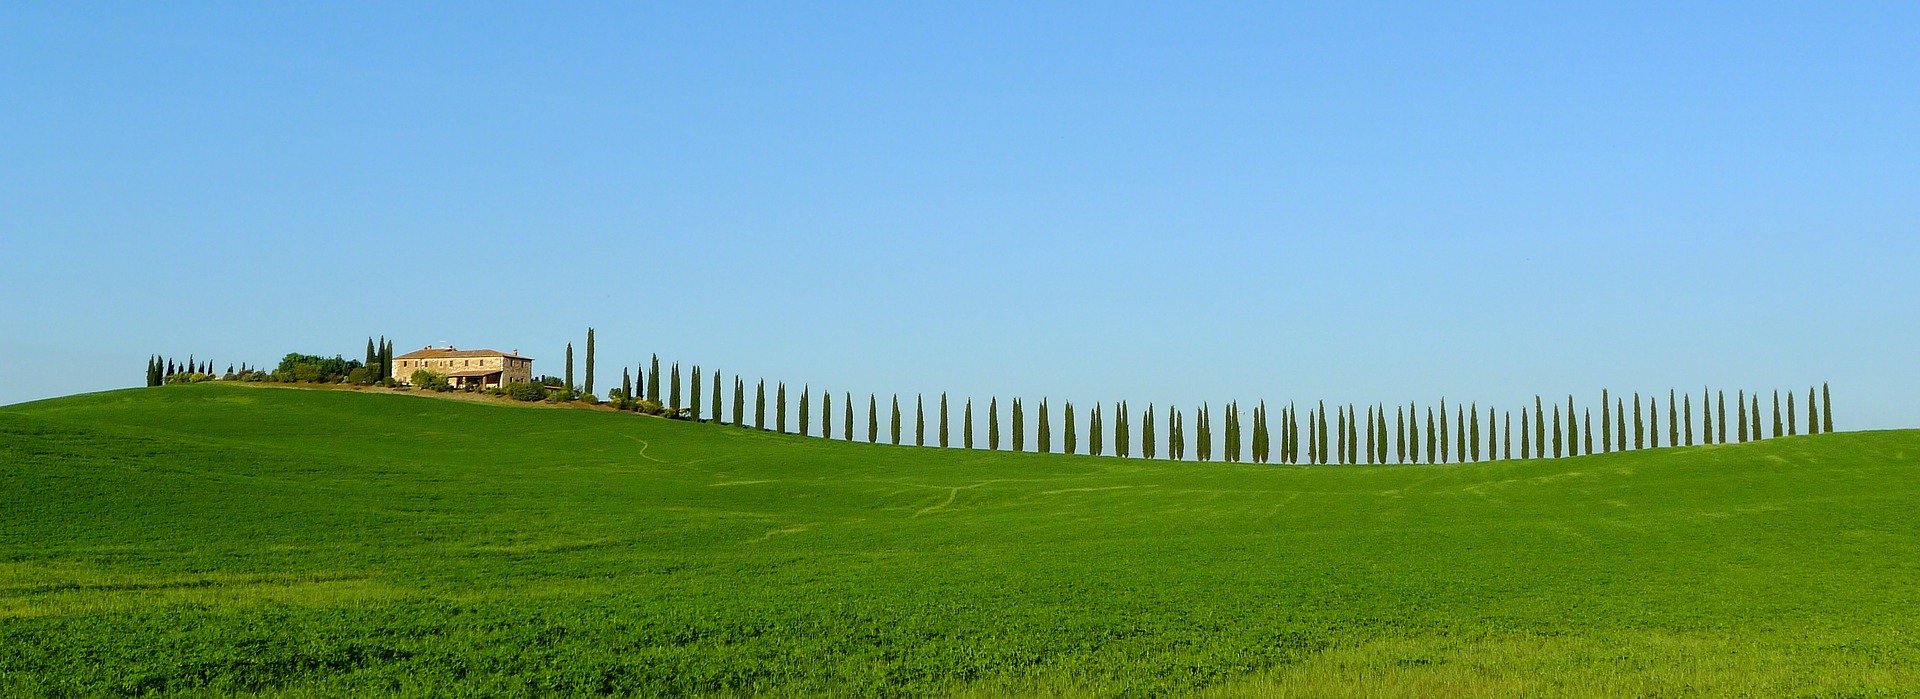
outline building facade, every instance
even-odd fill
[[[393,380],[405,384],[411,384],[411,377],[416,371],[424,370],[446,376],[450,384],[457,387],[477,386],[484,388],[501,387],[508,383],[533,381],[532,358],[519,356],[517,352],[503,353],[492,350],[461,350],[451,347],[442,348],[426,347],[395,358],[391,371]]]

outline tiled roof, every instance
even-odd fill
[[[461,350],[450,348],[436,348],[428,347],[401,355],[395,359],[434,359],[457,358],[496,357],[513,357],[525,359],[532,359],[516,354],[504,353],[489,349],[469,350]]]

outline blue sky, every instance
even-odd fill
[[[1515,403],[1535,396],[1713,387],[1773,390],[1831,381],[1841,428],[1920,427],[1920,5],[1888,4],[1218,4],[617,4],[552,7],[336,4],[320,8],[12,3],[0,9],[0,363],[0,403],[135,385],[151,352],[269,365],[287,351],[358,355],[367,336],[522,350],[556,374],[563,346],[597,326],[604,376],[647,355],[835,390],[1195,404],[1233,399]]]

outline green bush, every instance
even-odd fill
[[[521,401],[538,401],[547,398],[548,391],[546,387],[538,383],[526,382],[515,382],[507,385],[505,391],[510,398]]]
[[[446,377],[437,373],[422,369],[412,373],[411,382],[417,388],[442,392],[450,390]]]

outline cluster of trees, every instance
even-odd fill
[[[235,378],[237,369],[229,364],[224,374],[218,373],[212,360],[202,361],[190,356],[185,362],[155,354],[151,356],[146,366],[145,384],[148,388],[170,383],[186,383]],[[241,370],[246,370],[243,364]]]

